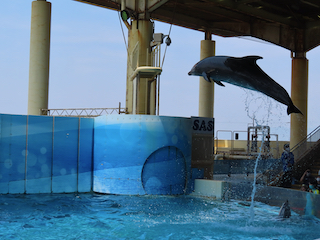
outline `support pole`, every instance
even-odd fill
[[[290,137],[290,146],[293,147],[297,144],[307,136],[307,123],[308,91],[308,60],[304,51],[300,53],[294,53],[292,60],[292,74],[291,93],[291,97],[294,104],[299,108],[303,115],[299,114],[291,114]]]
[[[128,52],[127,73],[126,106],[129,114],[150,114],[150,109],[152,109],[152,114],[155,114],[154,110],[156,106],[155,105],[155,101],[151,101],[154,106],[150,106],[150,99],[156,98],[153,89],[155,89],[156,81],[154,81],[150,86],[149,80],[151,79],[140,78],[138,86],[139,86],[137,100],[138,104],[136,108],[136,113],[133,113],[133,91],[132,82],[130,79],[130,77],[136,68],[142,66],[151,66],[151,50],[150,43],[153,37],[153,23],[149,20],[137,20],[133,20],[131,26],[129,30],[128,39]]]
[[[31,31],[30,44],[29,80],[28,103],[28,114],[33,115],[42,115],[41,109],[48,109],[48,95],[49,73],[50,42],[51,9],[51,3],[44,0],[32,1]]]
[[[200,77],[199,86],[199,117],[206,117],[213,118],[214,114],[214,84],[209,82],[205,81],[203,77]],[[204,59],[205,58],[210,57],[215,55],[215,41],[211,41],[211,33],[207,32],[205,34],[205,40],[201,40],[201,45],[200,60]]]

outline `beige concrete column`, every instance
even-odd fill
[[[192,154],[191,165],[195,168],[204,169],[204,179],[213,179],[213,169],[214,165],[213,156],[214,143],[212,134],[203,134],[197,133],[192,135]],[[214,112],[214,83],[210,83],[204,80],[203,77],[200,77],[199,86],[199,117],[213,118]],[[215,41],[211,41],[211,33],[206,31],[205,36],[205,40],[201,40],[200,60],[205,58],[210,57],[215,55]]]
[[[140,66],[151,66],[151,50],[150,43],[153,37],[153,23],[149,20],[133,20],[128,35],[128,51],[127,74],[126,101],[126,106],[129,114],[133,114],[133,81],[130,80],[130,77],[136,68]],[[150,109],[154,109],[156,106],[150,106],[150,99],[155,98],[155,94],[153,90],[156,83],[155,80],[152,84],[147,82],[151,79],[141,78],[138,85],[137,109],[136,114],[150,114]],[[155,105],[154,101],[151,103]]]
[[[209,82],[205,81],[203,77],[200,77],[199,86],[199,117],[208,117],[213,118],[214,114],[214,84]],[[201,41],[201,45],[200,60],[204,59],[205,58],[210,57],[215,55],[215,42],[210,39],[206,39]]]
[[[49,72],[50,41],[51,9],[51,3],[44,0],[32,1],[31,31],[30,44],[29,80],[28,103],[28,114],[33,115],[41,115],[41,109],[48,109],[48,94]]]
[[[305,53],[295,53],[295,55],[292,59],[292,74],[291,93],[291,97],[294,104],[296,106],[300,109],[303,114],[304,115],[292,113],[291,115],[290,136],[290,146],[293,147],[297,144],[307,136],[307,123],[308,91],[308,60],[306,57]]]

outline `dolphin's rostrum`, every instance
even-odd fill
[[[263,93],[268,96],[288,106],[287,111],[288,115],[292,113],[298,113],[302,114],[300,110],[294,105],[287,91],[264,72],[256,63],[256,61],[263,58],[259,56],[248,56],[240,58],[225,56],[214,56],[203,59],[194,65],[194,66],[188,74],[198,76],[202,76],[205,80],[209,82],[213,81],[219,85],[224,86],[221,82],[222,81],[238,86]]]

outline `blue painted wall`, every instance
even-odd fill
[[[93,190],[102,193],[125,194],[181,194],[190,191],[191,181],[191,119],[159,116],[139,115],[109,115],[99,117],[95,119],[94,143],[94,183]]]
[[[113,115],[98,117],[94,119],[71,117],[27,116],[0,114],[0,193],[51,193],[84,192],[94,191],[100,193],[123,194],[178,194],[189,193],[193,184],[191,170],[191,118],[185,118],[139,115]]]
[[[94,120],[85,118],[74,118],[39,116],[30,116],[10,115],[0,114],[0,193],[24,193],[79,192],[88,192],[92,190],[92,174],[93,134],[93,128]]]

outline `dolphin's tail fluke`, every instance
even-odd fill
[[[287,113],[288,115],[292,113],[299,113],[303,115],[301,111],[295,106],[294,105],[292,102],[288,107],[287,109]]]

